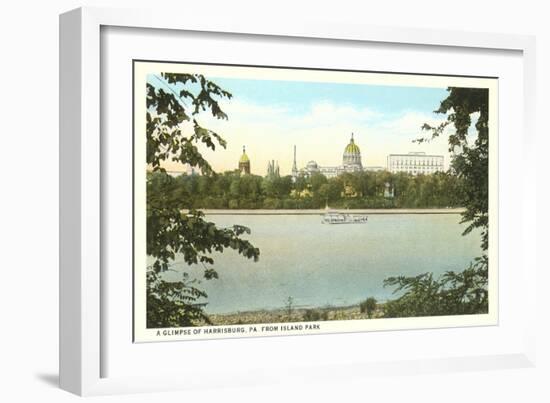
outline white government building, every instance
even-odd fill
[[[429,155],[424,152],[410,152],[407,154],[389,154],[387,158],[387,170],[392,173],[403,172],[415,175],[418,174],[431,174],[437,172],[444,172],[444,157],[441,155]]]
[[[320,173],[328,178],[332,178],[340,175],[344,173],[349,173],[367,171],[381,171],[386,170],[392,173],[405,172],[413,175],[422,174],[431,174],[437,172],[444,172],[444,157],[441,155],[429,155],[424,152],[410,152],[407,154],[389,154],[387,157],[387,167],[375,166],[363,167],[361,153],[359,148],[355,141],[352,133],[351,138],[342,155],[342,165],[336,166],[319,166],[315,160],[309,161],[304,168],[298,170],[296,159],[296,146],[294,146],[294,159],[292,169],[292,175],[294,182],[298,176],[310,176],[315,173]]]
[[[294,181],[299,175],[310,176],[315,173],[320,173],[329,178],[333,178],[344,173],[349,173],[367,171],[376,171],[383,170],[383,167],[363,167],[361,153],[359,146],[356,144],[352,132],[351,138],[344,150],[342,157],[342,165],[336,166],[319,166],[316,161],[309,161],[303,169],[299,170],[297,169],[296,156],[296,148],[294,145],[294,161],[292,169],[292,174]]]

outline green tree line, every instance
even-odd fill
[[[335,208],[433,208],[460,207],[463,199],[464,181],[456,175],[446,172],[415,176],[405,173],[391,173],[387,171],[346,173],[334,178],[327,178],[319,173],[306,177],[299,177],[294,183],[291,176],[271,177],[262,177],[257,175],[241,174],[237,171],[229,171],[221,174],[203,175],[183,175],[169,179],[158,173],[149,173],[152,192],[166,191],[164,182],[169,180],[172,197],[184,201],[187,209],[317,209],[325,207],[326,203]],[[391,191],[392,195],[385,194],[387,189]]]

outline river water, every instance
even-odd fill
[[[367,224],[330,225],[321,223],[321,215],[211,215],[206,218],[222,227],[238,224],[248,226],[252,233],[246,237],[260,250],[260,259],[257,263],[246,259],[231,250],[213,254],[219,279],[202,280],[198,287],[208,292],[206,313],[223,313],[283,307],[288,297],[292,297],[296,307],[344,306],[354,304],[371,296],[382,302],[392,297],[392,288],[383,288],[383,280],[390,276],[404,275],[409,276],[431,271],[437,275],[449,270],[462,271],[476,257],[481,255],[479,233],[473,232],[466,236],[461,236],[464,226],[459,224],[460,214],[374,214],[369,216]],[[201,278],[202,266],[191,267],[178,258],[173,267],[176,271],[169,276],[176,280],[183,269],[193,277]]]

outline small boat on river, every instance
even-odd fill
[[[323,214],[321,223],[326,224],[365,224],[368,220],[368,216],[364,214],[353,214],[338,212],[334,212],[330,211]]]

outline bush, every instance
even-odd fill
[[[228,208],[231,209],[237,209],[239,206],[239,200],[235,199],[230,199],[228,203]]]
[[[263,208],[266,209],[277,209],[281,208],[282,204],[282,202],[278,199],[266,197],[263,202]]]
[[[426,273],[411,277],[391,277],[384,280],[384,285],[395,287],[394,291],[403,294],[398,298],[387,302],[384,307],[385,317],[413,317],[447,315],[484,314],[488,312],[488,257],[476,258],[469,268],[457,273],[452,271],[447,272],[438,278],[434,278],[433,273]]]
[[[303,317],[304,321],[311,321],[311,322],[315,321],[319,321],[321,318],[321,313],[317,310],[311,309],[307,309]]]
[[[360,303],[360,312],[362,313],[366,313],[368,317],[368,318],[372,318],[377,306],[377,301],[374,297],[370,297]]]
[[[327,321],[328,319],[328,311],[324,310],[309,309],[307,310],[306,310],[303,316],[303,320],[306,321],[310,322],[319,321]]]

